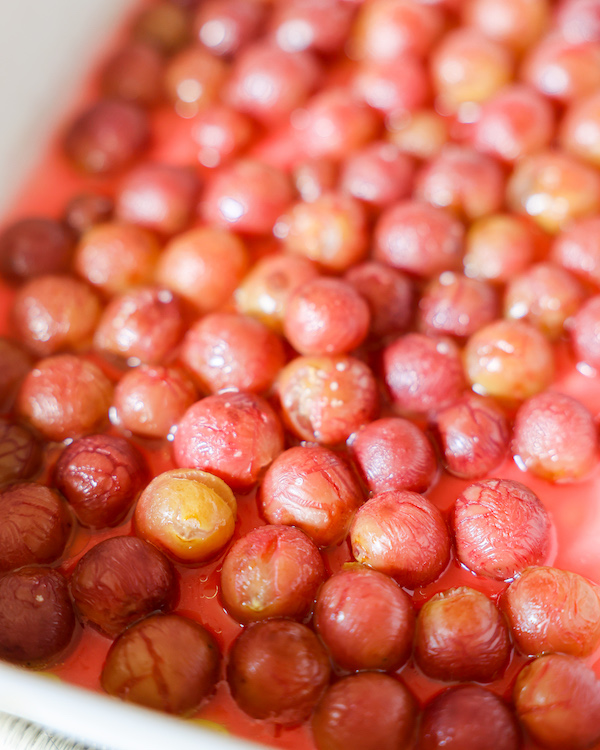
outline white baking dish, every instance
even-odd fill
[[[85,75],[111,31],[132,4],[132,0],[0,0],[0,215],[9,206],[28,170],[32,168]],[[111,698],[70,686],[47,677],[0,663],[0,711],[22,717],[93,746],[109,747],[113,750],[200,750],[240,750],[256,746],[185,721],[122,703]],[[0,732],[0,749],[8,749]]]

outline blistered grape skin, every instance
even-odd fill
[[[447,565],[450,553],[450,539],[447,527],[439,510],[428,500],[417,493],[406,491],[389,491],[374,496],[357,511],[350,532],[353,553],[356,560],[393,577],[400,585],[412,588],[424,585],[436,579]]]
[[[22,385],[18,397],[17,406],[19,413],[29,421],[47,440],[62,441],[68,438],[73,438],[92,431],[107,420],[109,407],[112,400],[112,384],[100,369],[90,361],[76,355],[62,354],[41,360],[34,369],[30,371]]]
[[[293,360],[280,372],[276,387],[279,395],[284,420],[289,428],[303,440],[314,441],[327,445],[334,445],[344,441],[361,426],[368,423],[378,414],[378,396],[375,378],[370,368],[360,360],[343,355],[328,357],[299,357]]]
[[[512,579],[529,566],[544,563],[550,549],[550,533],[551,523],[547,511],[534,493],[524,485],[516,481],[500,479],[489,479],[473,483],[466,488],[456,501],[452,520],[457,557],[462,564],[476,574],[502,581]]]
[[[4,488],[0,495],[0,571],[6,571],[26,565],[53,563],[61,557],[69,540],[72,526],[72,518],[64,499],[54,490],[37,483],[20,483]]]
[[[277,617],[302,620],[311,610],[316,593],[326,576],[324,564],[316,545],[299,529],[289,526],[268,525],[255,528],[235,543],[224,558],[221,576],[221,596],[227,610],[239,622],[246,623]]]
[[[9,419],[0,417],[0,486],[12,482],[29,478],[36,472],[41,462],[42,454],[40,443],[32,431],[23,425]]]
[[[274,619],[248,626],[234,643],[230,652],[227,676],[233,698],[244,712],[256,719],[269,720],[285,726],[293,726],[301,723],[309,717],[329,681],[330,667],[328,658],[316,635],[307,627],[292,621]]]
[[[101,528],[118,525],[127,514],[146,481],[147,469],[144,458],[138,450],[123,437],[101,434],[79,438],[65,448],[55,467],[54,481],[71,505],[80,523],[91,528]]]
[[[170,609],[175,602],[178,591],[176,573],[167,558],[152,545],[135,537],[115,537],[104,540],[93,546],[79,561],[70,578],[70,590],[79,612],[103,633],[115,637],[132,624],[155,611]]]
[[[351,469],[342,457],[327,448],[312,446],[290,448],[279,456],[267,471],[260,488],[259,501],[261,512],[268,522],[274,524],[295,525],[303,531],[319,546],[328,546],[340,542],[346,535],[354,513],[363,501],[361,489]]]
[[[325,694],[314,712],[312,720],[312,731],[317,750],[397,750],[409,747],[414,728],[416,712],[415,702],[409,690],[398,680],[380,673],[363,672],[343,678],[333,685]]]
[[[573,572],[550,567],[532,567],[525,570],[506,590],[502,599],[502,605],[516,645],[523,654],[534,656],[556,652],[584,658],[592,655],[600,641],[600,588],[583,577]]]
[[[598,444],[597,427],[591,413],[581,402],[567,395],[552,391],[547,391],[531,398],[520,407],[515,419],[512,448],[516,461],[529,472],[554,482],[573,482],[586,476],[598,463]]]
[[[70,643],[75,632],[76,620],[65,577],[57,570],[40,567],[23,567],[18,570],[7,573],[0,578],[0,658],[19,665],[40,668],[50,665],[62,654]]]
[[[501,408],[492,399],[468,394],[452,405],[437,412],[433,418],[434,432],[439,442],[447,470],[453,475],[468,479],[477,479],[484,476],[501,464],[508,452],[510,432],[506,417]]]
[[[320,589],[315,606],[314,625],[317,633],[323,641],[335,663],[344,670],[375,670],[394,671],[406,662],[411,652],[414,632],[415,615],[410,599],[394,580],[380,572],[355,564],[345,566],[342,570],[329,578]]]
[[[174,437],[173,448],[176,465],[185,468],[195,468],[207,471],[221,478],[234,489],[244,491],[250,489],[257,481],[275,458],[283,451],[284,443],[282,427],[278,417],[266,400],[253,394],[241,392],[227,392],[207,397],[190,406],[179,423]]]
[[[508,664],[510,653],[510,641],[507,627],[502,616],[492,601],[477,590],[463,586],[436,594],[423,605],[417,618],[415,636],[415,659],[422,671],[431,678],[446,681],[458,680],[463,681],[490,682],[499,677]]]
[[[383,353],[383,370],[385,382],[396,408],[403,413],[412,414],[425,414],[437,408],[454,403],[459,399],[466,387],[465,376],[459,350],[452,340],[415,333],[409,333],[387,346]]]
[[[514,688],[513,697],[518,717],[532,738],[547,750],[561,750],[567,747],[578,750],[590,747],[600,740],[600,687],[597,675],[581,660],[571,656],[554,654],[540,657],[527,665],[518,675]]]
[[[492,736],[494,750],[518,750],[521,746],[521,734],[515,717],[508,705],[493,693],[476,685],[461,685],[447,689],[428,703],[423,714],[419,732],[419,749],[424,750],[480,750],[487,746]]]
[[[105,691],[126,701],[178,715],[189,715],[212,693],[218,679],[221,659],[219,649],[212,635],[198,623],[186,617],[172,614],[157,614],[144,619],[124,632],[113,644],[109,651],[102,671],[101,682]]]
[[[385,418],[369,423],[349,439],[349,448],[352,456],[358,467],[364,481],[373,494],[398,489],[424,493],[433,483],[437,474],[437,459],[431,444],[421,429],[410,421],[398,418]]]

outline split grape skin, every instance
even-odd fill
[[[224,392],[207,397],[190,406],[179,423],[173,441],[173,451],[176,464],[183,468],[194,468],[209,472],[219,477],[235,490],[247,491],[257,482],[271,463],[284,449],[283,429],[278,417],[266,400],[251,393],[239,392]]]
[[[507,619],[516,645],[523,654],[534,656],[556,652],[584,658],[592,655],[600,641],[600,587],[575,573],[550,567],[532,567],[526,569],[506,590],[502,598],[502,607]]]
[[[259,503],[262,514],[269,523],[296,526],[306,533],[318,546],[330,546],[343,540],[347,533],[354,513],[363,502],[363,495],[358,481],[349,465],[343,457],[323,447],[308,446],[290,448],[277,458],[266,472],[259,491]]]
[[[133,703],[177,715],[190,715],[213,691],[218,680],[221,658],[219,649],[212,635],[198,623],[186,617],[173,614],[155,614],[130,627],[114,642],[109,651],[101,675],[102,686],[107,693]]]
[[[356,560],[391,576],[402,586],[413,588],[432,582],[442,573],[449,561],[450,553],[450,536],[443,517],[435,505],[418,493],[406,491],[389,491],[374,496],[357,511],[350,532],[353,553]]]
[[[518,675],[513,692],[513,697],[518,717],[533,739],[548,750],[561,750],[566,747],[581,750],[592,746],[600,740],[600,685],[597,675],[581,660],[569,655],[553,654],[540,657],[529,663]]]
[[[326,576],[324,564],[316,545],[299,529],[289,526],[266,525],[252,530],[234,544],[228,552],[223,562],[221,577],[221,596],[227,610],[236,620],[245,624],[274,617],[282,617],[303,620],[311,610],[316,593]]]

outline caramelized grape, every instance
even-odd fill
[[[373,494],[391,490],[410,490],[416,492],[425,492],[435,480],[437,473],[437,460],[431,444],[421,429],[410,421],[398,418],[387,418],[374,421],[364,427],[349,439],[349,448],[365,482]]]
[[[447,471],[456,476],[469,479],[476,479],[484,476],[501,464],[506,456],[508,450],[510,434],[508,423],[502,410],[492,399],[470,394],[465,396],[454,404],[436,413],[433,419],[434,429],[442,450]]]
[[[465,377],[459,351],[455,344],[449,339],[429,337],[423,334],[409,333],[387,346],[383,353],[383,369],[385,381],[396,407],[403,413],[412,413],[425,414],[436,408],[456,402],[466,387]]]
[[[35,473],[41,461],[41,454],[40,445],[35,435],[26,427],[6,418],[0,418],[0,485],[22,479],[27,479]]]
[[[185,336],[181,352],[182,360],[204,389],[214,393],[225,388],[262,392],[269,389],[285,361],[284,349],[280,337],[257,320],[236,313],[211,313],[193,325]]]
[[[354,432],[375,417],[378,409],[378,396],[376,383],[372,371],[363,361],[342,355],[335,357],[298,357],[286,366],[280,373],[277,386],[284,419],[290,429],[301,439],[330,445],[343,442]]]
[[[521,747],[520,732],[515,718],[510,708],[495,694],[475,685],[461,685],[448,689],[435,697],[426,707],[423,715],[419,733],[419,749],[424,750],[482,750],[489,747],[492,741],[494,750],[517,750]]]
[[[480,329],[468,341],[464,351],[465,370],[474,390],[483,395],[489,395],[512,401],[525,399],[545,389],[553,379],[554,371],[554,353],[547,339],[536,328],[522,321],[508,321],[501,320],[492,323]]]
[[[19,393],[17,406],[20,413],[49,440],[60,441],[79,436],[93,430],[107,420],[109,407],[112,400],[112,384],[100,369],[90,361],[74,355],[63,354],[41,360],[27,376]]]
[[[22,280],[33,276],[63,272],[68,270],[73,250],[73,237],[67,228],[59,222],[48,218],[30,217],[11,224],[0,234],[0,272],[7,277]]]
[[[555,482],[571,482],[586,476],[598,462],[598,449],[597,428],[593,416],[583,404],[569,396],[552,391],[547,391],[531,398],[520,407],[515,419],[512,449],[518,465],[536,475]]]

